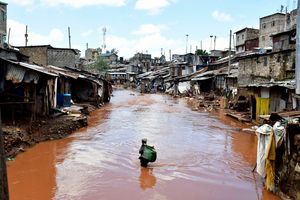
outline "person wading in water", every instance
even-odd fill
[[[139,150],[140,158],[139,156],[141,166],[143,167],[147,167],[147,166],[149,162],[155,162],[157,155],[157,154],[153,146],[148,146],[147,143],[147,139],[145,138],[143,139],[142,140],[142,144]]]

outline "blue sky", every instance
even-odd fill
[[[29,45],[37,45],[50,44],[55,47],[68,47],[68,26],[71,26],[72,42],[72,47],[80,49],[83,55],[88,42],[90,48],[96,48],[102,46],[102,27],[107,27],[106,45],[108,49],[116,48],[119,52],[119,56],[130,57],[137,52],[148,52],[155,56],[159,56],[162,48],[168,58],[170,48],[173,53],[185,53],[186,49],[186,34],[188,34],[188,50],[192,45],[192,51],[200,47],[201,39],[203,48],[209,50],[211,42],[210,35],[217,36],[216,49],[221,49],[228,48],[230,28],[234,32],[245,27],[253,27],[258,28],[259,18],[273,13],[279,11],[281,5],[288,6],[289,10],[295,8],[296,4],[296,0],[251,0],[246,1],[230,0],[211,0],[207,1],[199,0],[1,0],[8,3],[8,28],[11,28],[10,44],[15,45],[24,45],[25,24],[29,26]]]

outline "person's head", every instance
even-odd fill
[[[146,144],[147,143],[147,139],[145,138],[142,139],[142,144]]]

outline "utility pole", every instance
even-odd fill
[[[298,0],[298,4],[297,11],[298,15],[297,16],[297,23],[296,44],[296,71],[295,69],[296,77],[296,94],[299,95],[300,95],[300,31],[297,30],[300,30],[300,0]],[[298,105],[297,106],[298,108]]]
[[[215,35],[214,37],[214,50],[216,50],[216,41],[217,37]]]
[[[171,49],[169,49],[169,58],[171,62],[172,60],[172,56]]]
[[[1,111],[1,105],[0,107],[0,177],[0,199],[3,200],[9,200],[8,184],[7,179],[6,161],[6,158],[4,150],[4,141],[2,129]]]
[[[229,54],[228,69],[228,76],[230,74],[231,62],[231,45],[232,41],[231,43],[232,37],[232,30],[230,30],[230,34],[229,45]]]
[[[70,27],[68,27],[68,31],[69,43],[69,47],[71,50],[71,38]]]
[[[25,46],[27,46],[28,42],[28,28],[26,24],[25,38]]]
[[[187,33],[186,36],[186,55],[188,51],[188,39],[189,35]]]
[[[210,35],[211,40],[210,41],[210,52],[212,49],[212,41],[213,35]]]

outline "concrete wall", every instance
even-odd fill
[[[46,66],[48,65],[47,51],[48,47],[44,46],[40,46],[42,47],[21,47],[19,48],[20,52],[21,53],[27,56],[29,56],[29,61],[30,63],[34,63],[39,65]]]
[[[260,28],[259,41],[259,45],[261,48],[266,47],[272,47],[272,39],[270,36],[277,33],[282,32],[285,30],[285,22],[286,18],[285,14],[279,13],[277,13],[275,14],[261,18],[260,19]]]
[[[75,68],[75,64],[76,58],[75,53],[73,50],[69,49],[61,49],[57,48],[53,49],[49,48],[47,53],[48,57],[48,64],[51,65],[59,67],[66,67]]]

